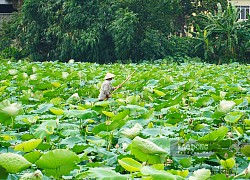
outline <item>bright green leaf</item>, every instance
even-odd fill
[[[29,168],[31,165],[31,163],[26,160],[23,156],[17,154],[11,153],[4,153],[0,154],[0,166],[2,166],[7,172],[12,173],[16,173],[20,172],[25,169]]]
[[[135,159],[129,158],[121,158],[123,159],[118,159],[119,164],[125,169],[130,172],[134,172],[139,171],[142,166],[142,164],[137,161],[133,160]]]
[[[26,141],[24,142],[15,146],[14,150],[17,151],[29,152],[36,148],[42,141],[42,139],[32,139],[28,141]]]

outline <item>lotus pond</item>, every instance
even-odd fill
[[[37,62],[1,60],[0,110],[0,179],[98,179],[102,180],[117,179],[123,180],[130,179],[157,180],[162,179],[171,180],[180,179],[200,180],[246,179],[250,178],[250,80],[250,65],[241,65],[236,63],[223,65],[216,65],[201,63],[185,63],[179,64],[163,62],[132,64],[120,64],[102,65],[91,63],[79,63],[71,60],[67,63],[51,62]],[[132,78],[107,101],[98,102],[97,98],[105,73],[110,72],[116,75],[113,83],[114,87],[124,81],[135,69],[136,71]]]

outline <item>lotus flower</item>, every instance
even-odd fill
[[[204,169],[199,169],[194,172],[192,177],[191,175],[189,178],[189,180],[203,180],[208,179],[211,175],[211,174],[210,170],[206,169],[202,168]]]
[[[62,72],[62,78],[65,79],[69,76],[69,73],[67,72]]]
[[[234,101],[230,101],[222,100],[219,105],[217,109],[217,112],[220,113],[225,114],[229,112],[233,109],[236,104]]]
[[[32,68],[33,73],[34,73],[38,70],[37,69],[34,65]]]
[[[2,111],[10,116],[14,117],[18,115],[22,109],[22,108],[21,104],[15,103],[11,103],[13,104],[10,104],[7,106],[3,108],[2,107]]]

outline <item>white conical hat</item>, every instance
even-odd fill
[[[116,77],[115,76],[115,75],[111,73],[107,73],[104,79],[106,80],[112,78]]]

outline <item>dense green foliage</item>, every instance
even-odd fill
[[[212,58],[216,63],[218,58],[227,59],[236,59],[246,61],[248,56],[245,43],[249,40],[247,27],[238,29],[231,34],[231,39],[236,39],[240,48],[243,43],[244,48],[235,49],[232,56],[229,50],[230,42],[226,45],[224,39],[218,47],[215,42],[218,37],[218,32],[214,33],[214,28],[208,28],[213,23],[206,18],[199,18],[199,16],[191,16],[195,13],[198,14],[209,11],[216,17],[222,16],[222,11],[216,12],[216,7],[217,1],[205,0],[201,2],[194,0],[164,0],[146,1],[126,0],[120,1],[106,0],[101,2],[94,0],[83,1],[75,0],[70,1],[56,0],[43,0],[39,1],[31,0],[27,0],[23,2],[15,1],[22,5],[17,14],[0,32],[1,41],[0,46],[1,54],[6,58],[12,57],[16,59],[29,56],[33,60],[39,61],[52,60],[67,61],[70,59],[74,59],[78,61],[83,61],[105,63],[119,61],[125,62],[130,61],[152,60],[161,59],[167,56],[180,57],[187,56],[205,58],[207,62]],[[205,30],[209,32],[209,48],[206,44],[203,37],[199,37],[198,39],[189,37],[179,38],[179,35],[188,35],[192,24],[199,24],[201,28],[200,36]],[[226,19],[232,19],[235,23],[237,19],[236,11],[229,13],[225,0],[220,0],[223,10],[227,9],[223,16]],[[231,29],[223,28],[219,31],[223,34],[236,28],[234,24],[230,24]],[[195,52],[193,48],[201,42],[201,46]],[[213,46],[213,52],[210,52],[212,48]]]
[[[87,179],[94,178],[102,180],[107,179],[146,179],[150,180],[169,179],[217,179],[224,180],[240,178],[249,179],[250,168],[249,164],[250,156],[249,150],[250,132],[250,66],[233,63],[229,65],[217,65],[202,63],[169,63],[168,58],[154,63],[101,65],[94,63],[76,63],[71,60],[67,63],[51,62],[30,62],[24,61],[12,62],[1,58],[0,65],[0,74],[2,78],[0,89],[0,179],[14,179],[31,177],[41,180],[42,176],[46,179]],[[106,72],[117,74],[112,85],[117,86],[136,69],[132,78],[120,89],[116,91],[108,101],[97,102],[98,94]]]
[[[203,46],[205,50],[204,55],[205,59],[209,60],[210,59],[214,62],[220,62],[224,60],[241,59],[245,59],[249,61],[249,56],[246,54],[250,47],[250,21],[238,21],[239,13],[238,9],[232,5],[228,5],[224,12],[219,4],[218,7],[218,12],[214,14],[209,13],[205,14],[201,14],[201,16],[204,21],[202,21],[205,25],[205,26],[202,32],[198,27],[199,32],[198,33],[199,38],[202,42],[196,46]]]

